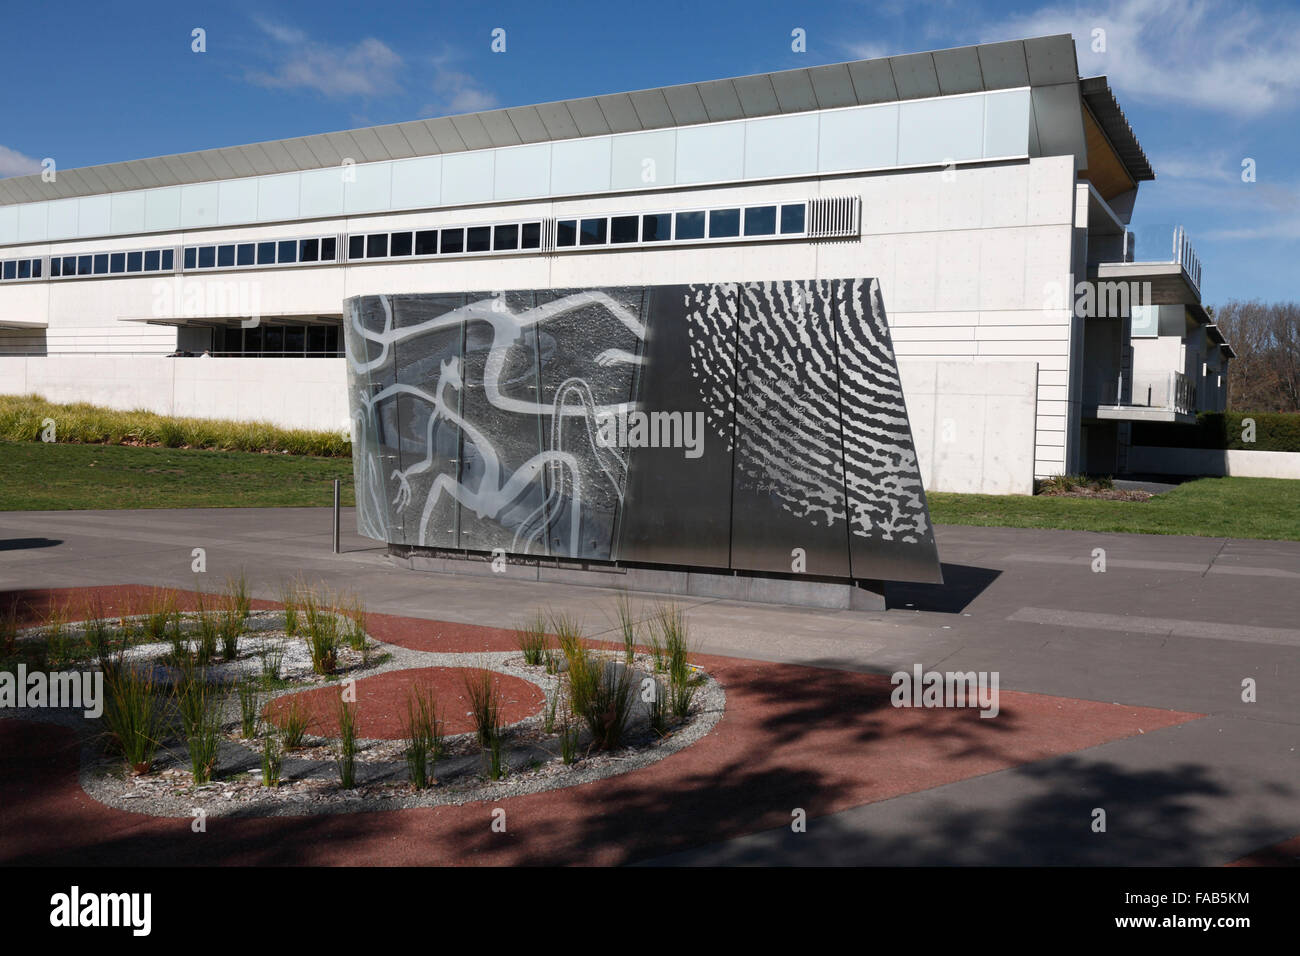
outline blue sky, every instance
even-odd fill
[[[232,0],[219,4],[136,3],[124,6],[70,2],[23,16],[21,29],[0,34],[0,75],[9,94],[0,127],[0,177],[37,171],[44,156],[68,168],[417,118],[1064,31],[1075,35],[1082,75],[1107,75],[1159,177],[1141,188],[1133,226],[1145,237],[1162,225],[1185,224],[1204,263],[1206,303],[1233,297],[1300,301],[1300,160],[1300,10],[1288,3],[1239,3],[1222,0],[1097,0],[1093,3],[867,2],[786,3],[730,2],[415,3],[320,0],[303,5]],[[191,30],[206,30],[206,53],[191,52]],[[807,52],[791,51],[791,30],[806,30]],[[506,52],[492,53],[491,32],[505,29]],[[1242,161],[1254,160],[1256,182],[1242,182]],[[1093,53],[1094,30],[1105,30],[1105,51]]]

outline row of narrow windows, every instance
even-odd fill
[[[682,211],[567,218],[421,230],[407,230],[351,235],[344,237],[348,261],[547,250],[556,251],[603,246],[748,239],[795,238],[807,235],[807,202]],[[338,262],[338,236],[316,236],[304,238],[185,246],[180,251],[181,271],[193,271]],[[0,281],[126,275],[176,271],[176,248],[161,248],[115,252],[100,252],[48,257],[48,275],[44,270],[45,257],[0,260]],[[548,223],[554,231],[546,236]]]

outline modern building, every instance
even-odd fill
[[[0,392],[318,428],[349,427],[342,328],[345,300],[359,296],[524,289],[580,289],[866,277],[878,278],[925,486],[932,490],[1029,493],[1035,478],[1087,469],[1108,474],[1124,467],[1129,422],[1188,421],[1197,409],[1221,409],[1230,350],[1200,305],[1200,265],[1181,231],[1139,249],[1130,226],[1139,185],[1155,175],[1104,77],[1079,78],[1073,38],[1059,35],[567,100],[0,180]]]

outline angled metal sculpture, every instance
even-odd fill
[[[878,285],[872,278],[491,293],[366,296],[347,300],[345,322],[359,532],[394,545],[684,568],[724,569],[852,580],[941,581],[939,562]]]

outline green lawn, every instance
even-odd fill
[[[351,459],[164,448],[24,442],[0,442],[0,510],[39,510],[301,506],[331,506],[333,478],[343,478],[341,494],[344,505],[353,504]]]
[[[1143,502],[1130,502],[1042,496],[1001,496],[936,493],[927,495],[933,522],[943,524],[1037,528],[1270,539],[1300,540],[1300,481],[1257,478],[1200,478]]]
[[[45,510],[289,506],[330,506],[333,478],[343,478],[343,504],[353,505],[350,459],[122,446],[0,441],[0,510]],[[949,524],[1300,540],[1300,481],[1247,478],[1203,478],[1141,503],[1042,496],[1001,496],[931,493],[928,497],[933,521]]]

